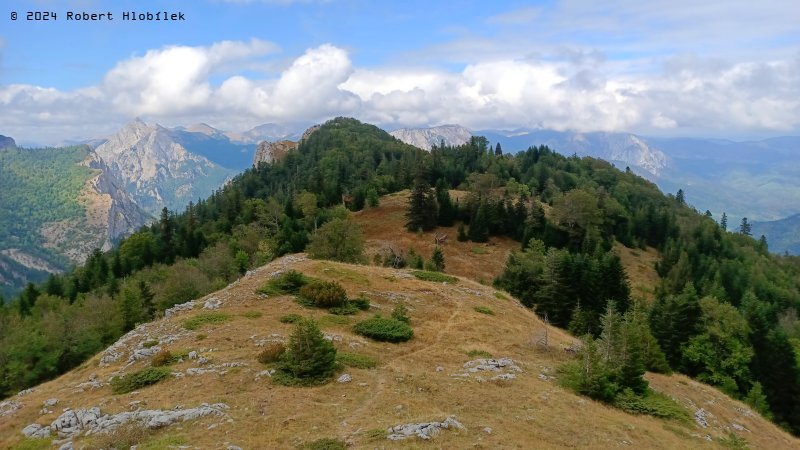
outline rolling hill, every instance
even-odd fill
[[[679,376],[647,375],[652,387],[672,397],[685,409],[690,420],[667,420],[631,415],[573,394],[558,385],[558,366],[571,357],[563,350],[575,340],[558,329],[545,326],[534,314],[504,293],[463,278],[447,284],[417,280],[410,271],[309,260],[303,255],[289,255],[254,271],[227,288],[171,310],[166,318],[140,326],[79,368],[11,399],[3,405],[4,416],[0,424],[0,446],[11,448],[23,439],[22,431],[70,420],[69,410],[86,420],[58,431],[51,427],[51,436],[92,448],[117,442],[137,442],[140,448],[164,448],[174,444],[206,448],[291,448],[329,437],[346,442],[350,448],[406,448],[418,446],[444,448],[620,448],[729,448],[732,432],[753,448],[794,449],[800,442],[715,389]],[[286,340],[294,328],[279,319],[289,313],[316,318],[340,355],[358,355],[360,361],[374,361],[375,368],[361,368],[343,365],[335,376],[340,380],[312,388],[285,387],[272,383],[267,368],[255,359],[266,344]],[[256,293],[272,276],[294,269],[311,276],[341,283],[349,296],[366,295],[372,310],[355,316],[336,316],[298,305],[289,295],[267,296]],[[416,336],[406,344],[378,343],[352,333],[352,325],[374,312],[386,312],[400,302],[406,304]],[[159,349],[190,355],[168,367],[172,375],[161,383],[128,394],[112,395],[109,378],[148,367]],[[447,421],[452,425],[426,441],[412,434],[398,441],[387,439],[392,434],[403,437],[402,425]],[[187,320],[210,313],[226,319],[189,331]],[[97,433],[98,423],[104,423],[108,434]],[[477,306],[491,309],[491,315],[476,311]],[[115,428],[114,421],[127,421],[128,425]],[[547,345],[540,343],[547,329]]]

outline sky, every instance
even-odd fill
[[[351,116],[389,129],[458,123],[473,130],[535,128],[562,130],[631,132],[651,136],[696,136],[743,139],[800,134],[800,7],[795,0],[603,0],[501,1],[233,0],[4,0],[0,5],[0,134],[12,136],[19,142],[47,145],[108,135],[135,117],[169,126],[203,122],[224,130],[242,131],[263,123],[312,123],[338,116]],[[185,21],[123,21],[124,11],[184,13]],[[91,22],[67,20],[67,12],[111,13],[115,20]],[[56,21],[27,21],[27,12],[55,12]]]

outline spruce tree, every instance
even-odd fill
[[[748,221],[747,217],[743,217],[739,229],[741,234],[748,236],[751,236],[751,232],[752,228],[751,225]]]
[[[410,231],[415,232],[419,230],[426,231],[435,228],[438,220],[438,207],[436,201],[435,193],[431,191],[430,187],[422,174],[418,172],[409,200],[408,209],[406,213],[407,222],[405,227]]]
[[[431,262],[436,271],[443,272],[445,267],[444,255],[440,247],[436,246],[433,251],[431,258]]]
[[[676,200],[680,206],[685,204],[685,198],[684,193],[682,189],[679,189],[676,194]]]
[[[489,228],[487,207],[486,203],[482,201],[470,223],[468,235],[469,239],[474,242],[487,242],[489,235]]]
[[[141,301],[142,308],[146,316],[147,320],[152,320],[155,316],[155,307],[154,302],[155,294],[151,290],[148,284],[144,281],[140,280],[137,285],[139,297]]]
[[[457,240],[461,242],[463,242],[468,241],[468,237],[466,233],[464,224],[463,222],[459,224],[458,229]]]
[[[325,380],[333,374],[335,367],[336,350],[332,343],[326,340],[315,322],[311,319],[302,319],[296,326],[289,339],[289,343],[278,367],[280,371],[303,384],[311,384]]]
[[[495,150],[495,155],[498,156],[502,156],[503,152],[501,146],[502,145],[498,142],[496,145]]]
[[[720,227],[725,231],[727,231],[727,216],[725,212],[724,211],[720,220]]]

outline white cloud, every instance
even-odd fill
[[[339,115],[349,115],[386,126],[417,126],[458,123],[474,129],[532,127],[559,129],[626,131],[645,133],[733,135],[795,133],[800,131],[800,57],[763,62],[731,62],[684,57],[670,58],[659,71],[620,74],[615,62],[579,49],[564,50],[570,56],[555,60],[535,58],[518,59],[508,58],[468,64],[460,71],[398,67],[355,68],[345,50],[329,44],[306,50],[274,77],[247,77],[230,68],[258,63],[277,48],[272,44],[256,40],[248,42],[222,42],[206,47],[173,46],[151,51],[117,63],[97,86],[67,92],[29,85],[0,85],[0,131],[21,140],[55,143],[64,139],[92,137],[109,133],[134,116],[173,125],[203,121],[222,128],[241,130],[260,123],[273,122],[317,121]],[[219,75],[227,76],[219,85],[211,81]]]

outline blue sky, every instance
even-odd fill
[[[222,129],[243,130],[261,123],[312,122],[347,114],[388,128],[459,123],[472,129],[520,127],[631,132],[667,136],[759,137],[800,133],[800,10],[794,0],[714,1],[553,0],[545,2],[293,0],[6,0],[0,7],[0,132],[27,141],[50,143],[108,134],[135,116],[169,125],[205,122]],[[122,22],[122,11],[183,11],[186,22]],[[113,12],[114,22],[67,22],[66,12]],[[27,22],[25,11],[55,11],[56,22]],[[18,21],[10,21],[11,11],[20,13]]]

